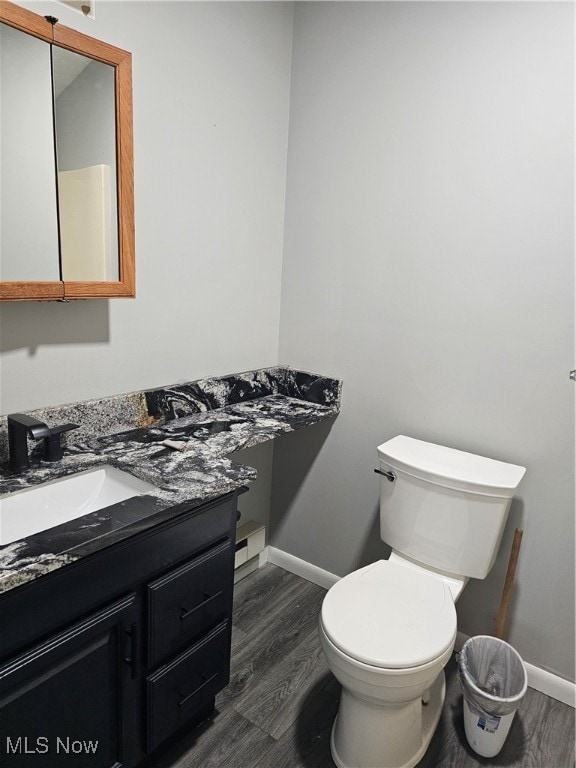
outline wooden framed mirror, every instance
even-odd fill
[[[135,297],[132,90],[131,54],[31,12],[5,0],[0,0],[0,107],[2,143],[0,161],[2,200],[0,211],[0,301],[88,299],[92,298]]]

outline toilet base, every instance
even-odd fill
[[[343,687],[339,711],[333,725],[331,737],[331,753],[337,768],[412,768],[421,760],[429,745],[440,718],[445,697],[445,676],[443,670],[431,686],[429,702],[424,706],[419,699],[400,706],[378,706],[352,695]]]

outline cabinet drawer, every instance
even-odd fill
[[[230,624],[225,620],[201,641],[147,678],[147,747],[149,752],[192,718],[196,712],[211,701],[219,690],[227,684],[229,679],[230,649]]]
[[[148,585],[149,627],[149,667],[163,662],[190,645],[228,616],[231,606],[233,582],[232,544],[228,541],[175,569]]]

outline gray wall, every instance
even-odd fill
[[[51,1],[21,3],[36,13],[57,15],[61,23],[133,52],[136,256],[137,300],[3,304],[0,310],[1,346],[0,413],[23,410],[272,365],[277,362],[291,51],[292,5],[283,3],[99,2],[95,22]]]
[[[574,387],[567,374],[574,365],[573,7],[564,3],[299,3],[295,10],[280,347],[280,360],[344,377],[343,408],[331,431],[325,428],[284,438],[274,451],[274,545],[334,573],[343,574],[389,551],[378,539],[378,478],[372,473],[378,444],[401,433],[524,465],[528,471],[514,502],[498,563],[485,581],[469,584],[458,603],[459,629],[468,634],[491,632],[499,603],[514,526],[523,527],[524,534],[508,636],[526,661],[574,679]]]

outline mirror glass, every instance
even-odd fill
[[[4,281],[53,281],[59,279],[59,261],[51,83],[50,64],[50,44],[4,24],[0,24],[0,188],[2,192],[0,200],[0,279]]]
[[[66,281],[115,281],[119,279],[117,204],[115,67],[110,65],[53,45],[54,104],[62,279]]]
[[[5,24],[0,24],[0,181],[2,193],[0,200],[0,281],[119,281],[119,271],[115,67],[46,42]]]

